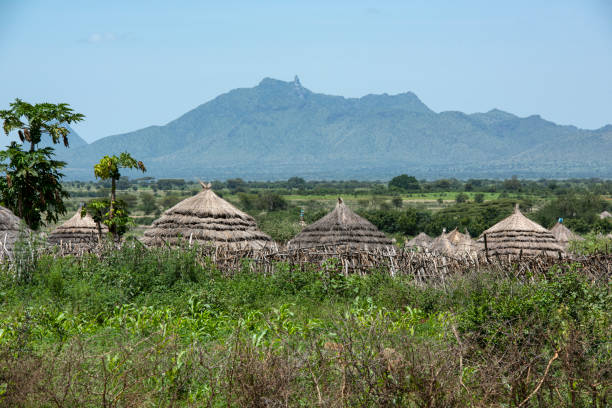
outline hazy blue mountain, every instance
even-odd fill
[[[247,179],[285,179],[292,176],[323,179],[386,179],[401,173],[408,173],[421,178],[456,177],[507,177],[514,174],[525,177],[611,177],[612,125],[593,131],[558,125],[536,116],[523,118],[495,109],[485,113],[467,114],[452,111],[435,113],[410,92],[394,95],[368,95],[361,98],[347,98],[314,93],[303,87],[298,80],[287,82],[266,78],[257,87],[233,90],[197,107],[164,126],[153,126],[128,133],[106,137],[88,145],[62,150],[60,156],[69,163],[66,172],[70,178],[92,179],[92,166],[105,154],[127,151],[146,163],[150,176],[213,179],[240,177]]]

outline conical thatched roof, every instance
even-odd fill
[[[604,219],[612,217],[612,213],[611,215],[608,211],[603,211],[603,212],[599,214],[600,219]]]
[[[448,238],[448,234],[446,233],[446,229],[444,229],[441,235],[435,238],[432,243],[431,246],[432,251],[436,252],[440,254],[449,255],[453,255],[456,253],[456,249],[452,242]]]
[[[91,216],[87,213],[83,218],[81,215],[81,210],[80,207],[72,217],[49,234],[48,241],[52,244],[90,245],[96,245],[99,241],[99,237],[97,224]],[[108,233],[108,227],[101,223],[101,231],[103,235]]]
[[[15,215],[12,211],[7,208],[0,206],[0,258],[2,258],[12,251],[14,244],[22,233],[28,234],[32,232],[22,222],[20,218]]]
[[[430,236],[423,232],[421,232],[416,236],[412,239],[408,241],[405,245],[406,248],[413,248],[415,247],[420,248],[429,249],[434,239],[430,237]]]
[[[392,241],[381,232],[370,222],[356,214],[345,205],[340,197],[334,210],[322,218],[310,225],[305,227],[298,235],[288,242],[288,248],[292,250],[304,248],[310,248],[326,246],[344,246],[369,250],[371,249],[386,248],[393,251],[393,246]]]
[[[459,232],[457,228],[455,228],[450,232],[446,234],[446,238],[454,245],[456,245],[463,241],[467,238],[467,239],[471,239],[470,235],[469,234],[466,229],[466,234],[461,234],[463,233]]]
[[[165,211],[160,218],[154,221],[150,229],[145,232],[142,241],[148,245],[175,244],[182,240],[227,247],[231,249],[260,249],[267,248],[276,249],[276,245],[270,237],[257,229],[255,220],[249,215],[241,211],[215,194],[211,189],[211,185],[202,183],[203,191],[178,203],[173,207]]]
[[[576,234],[566,227],[561,222],[557,222],[550,231],[557,240],[558,242],[564,249],[567,248],[569,241],[582,241],[585,239]]]
[[[530,220],[521,213],[517,204],[512,215],[501,221],[482,233],[481,237],[478,242],[483,241],[485,236],[489,255],[509,255],[536,256],[540,255],[557,256],[564,251],[551,232],[538,224]]]

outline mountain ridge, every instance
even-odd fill
[[[88,179],[92,177],[91,169],[101,156],[127,150],[147,165],[150,175],[158,177],[205,178],[285,179],[292,176],[328,179],[341,178],[387,179],[402,172],[425,178],[452,177],[508,177],[514,174],[525,177],[611,177],[612,171],[606,152],[612,151],[612,125],[595,130],[586,130],[566,125],[562,126],[533,115],[523,118],[495,108],[483,113],[468,114],[457,111],[434,112],[412,92],[396,94],[370,94],[356,99],[313,92],[304,87],[297,78],[289,82],[264,77],[256,87],[234,89],[198,106],[164,125],[149,127],[100,139],[88,145],[60,152],[60,158],[68,162],[66,173],[70,179]]]

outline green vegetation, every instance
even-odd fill
[[[297,268],[278,263],[271,275],[252,273],[246,258],[244,271],[221,271],[197,256],[197,250],[146,249],[128,244],[120,250],[110,250],[100,256],[30,258],[30,280],[16,280],[11,270],[4,269],[0,278],[0,404],[27,406],[267,406],[274,404],[285,406],[516,406],[526,400],[526,406],[604,406],[609,402],[610,342],[612,299],[609,284],[590,282],[580,274],[578,265],[568,265],[524,281],[485,273],[452,278],[442,286],[416,287],[408,276],[391,277],[383,270],[364,276],[345,276],[332,259],[323,267]]]
[[[67,148],[69,131],[64,125],[80,121],[85,117],[81,114],[73,112],[68,104],[56,104],[44,103],[32,105],[17,98],[10,106],[10,110],[0,110],[0,117],[3,121],[3,129],[7,137],[11,131],[17,131],[21,143],[29,143],[29,150],[24,150],[22,145],[12,141],[6,151],[0,152],[0,171],[4,173],[5,177],[0,178],[0,193],[3,204],[24,220],[31,229],[36,230],[46,222],[56,222],[66,211],[63,200],[69,196],[60,183],[63,175],[60,171],[67,163],[53,159],[55,150],[51,147],[36,148],[42,141],[45,134],[49,136],[53,145],[62,142]]]

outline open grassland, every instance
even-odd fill
[[[442,285],[417,286],[408,275],[392,277],[385,270],[374,270],[367,276],[345,275],[334,266],[295,268],[279,262],[271,275],[254,274],[249,270],[218,271],[212,263],[198,261],[195,250],[151,250],[126,244],[122,249],[82,258],[23,257],[18,265],[2,271],[0,279],[0,406],[211,406],[215,407],[338,406],[455,406],[604,407],[610,404],[612,357],[612,297],[609,282],[589,282],[576,265],[562,265],[526,280],[489,272],[452,277]]]

